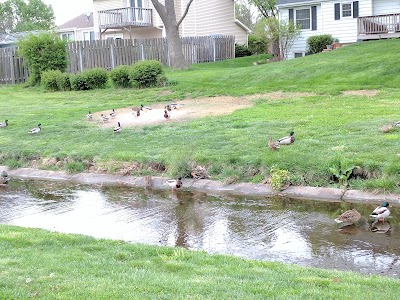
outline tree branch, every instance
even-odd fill
[[[165,6],[161,4],[158,0],[151,0],[157,12],[161,11],[165,11]],[[160,12],[159,15],[161,16]]]
[[[177,27],[179,27],[183,20],[186,16],[189,10],[190,6],[193,1],[194,0],[190,0],[186,6],[186,8],[182,16],[178,22],[177,23]]]

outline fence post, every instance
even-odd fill
[[[16,84],[15,72],[14,67],[15,67],[14,60],[14,55],[15,51],[11,51],[9,52],[10,54],[10,67],[11,75],[10,73],[11,78],[11,82],[12,84]]]
[[[145,60],[144,47],[143,43],[142,41],[140,45],[141,53],[141,60],[144,61]]]
[[[84,71],[83,70],[83,62],[82,53],[82,49],[81,44],[78,44],[78,50],[79,58],[79,62],[80,72]]]
[[[216,59],[216,38],[213,38],[213,60],[215,63]]]
[[[111,69],[114,69],[115,68],[115,64],[114,49],[114,39],[113,42],[112,41],[110,49],[111,55]]]

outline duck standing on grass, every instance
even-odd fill
[[[0,128],[4,128],[8,126],[8,120],[4,120],[6,121],[0,123]]]
[[[287,145],[292,144],[295,140],[294,135],[294,131],[291,131],[289,136],[286,136],[281,138],[276,141],[279,145]]]
[[[164,110],[164,117],[167,121],[168,120],[170,119],[170,115],[167,110]]]
[[[167,183],[170,186],[172,190],[176,189],[180,189],[181,188],[183,184],[181,179],[183,178],[179,177],[178,179],[171,179],[167,180],[166,184]]]
[[[7,172],[3,170],[1,173],[0,178],[0,185],[6,185],[8,184],[9,178]]]
[[[41,130],[41,124],[39,123],[37,127],[33,128],[32,129],[28,131],[28,133],[33,134],[38,134]]]
[[[335,222],[341,224],[345,226],[351,225],[358,222],[361,218],[361,214],[355,209],[352,209],[345,212],[336,218],[335,217]]]
[[[86,116],[86,117],[89,121],[93,119],[93,114],[89,111],[87,115]]]
[[[122,129],[120,122],[116,123],[118,124],[115,128],[114,126],[114,130],[113,128],[114,133],[120,133]]]
[[[279,143],[272,140],[272,137],[270,137],[268,143],[269,148],[274,151],[275,150],[280,148],[279,145]]]
[[[385,201],[386,202],[383,202],[381,206],[379,206],[376,208],[374,210],[371,214],[370,216],[376,219],[376,220],[384,222],[384,219],[388,217],[390,214],[390,210],[388,209],[389,205],[389,203]]]

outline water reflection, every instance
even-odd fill
[[[390,221],[374,223],[367,219],[372,207],[368,205],[352,205],[344,203],[332,203],[283,199],[263,199],[209,195],[201,193],[141,190],[117,186],[110,187],[74,185],[67,185],[63,183],[35,181],[11,182],[9,187],[0,191],[0,223],[31,227],[36,227],[68,233],[78,233],[96,237],[118,239],[133,242],[186,247],[190,249],[201,249],[211,253],[227,253],[253,259],[279,261],[304,265],[357,271],[368,274],[381,274],[399,277],[400,267],[398,260],[400,252],[399,216],[396,209],[392,209],[392,216]],[[343,212],[354,207],[364,216],[358,224],[341,228],[334,222],[335,218]]]

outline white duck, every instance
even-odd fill
[[[389,203],[385,201],[386,202],[383,202],[381,206],[376,207],[370,216],[374,218],[383,222],[384,222],[384,219],[388,217],[390,214],[390,210],[388,209],[389,205]]]
[[[41,124],[39,123],[37,127],[30,129],[32,130],[27,131],[32,134],[36,134],[40,132],[41,130]]]
[[[181,188],[183,184],[181,179],[183,178],[179,177],[178,179],[171,179],[167,180],[166,184],[167,183],[170,186],[173,191],[173,189],[177,189]]]
[[[120,133],[122,129],[120,122],[118,122],[118,125],[113,129],[114,133]]]
[[[293,143],[295,139],[294,138],[294,131],[291,131],[289,136],[286,136],[281,138],[276,141],[279,145],[288,145]]]
[[[3,128],[8,126],[8,120],[5,120],[5,122],[1,122],[0,124],[0,128]]]

